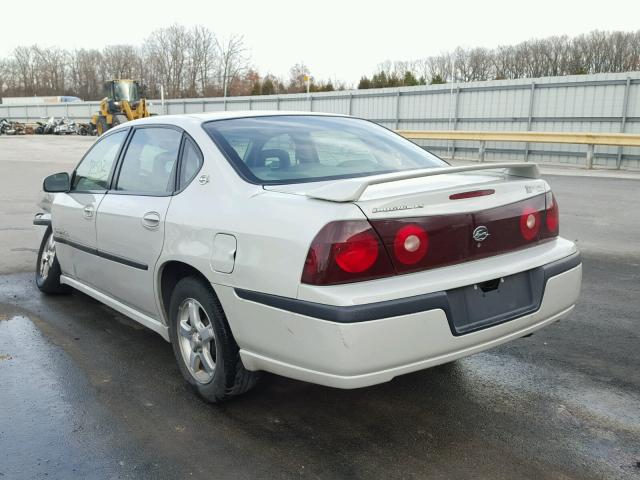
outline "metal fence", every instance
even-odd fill
[[[326,112],[348,114],[372,120],[392,129],[411,130],[452,130],[629,133],[640,134],[640,72],[477,82],[410,87],[302,94],[216,98],[166,100],[163,113],[159,100],[150,101],[151,112],[171,114],[242,110],[277,110]],[[584,165],[587,147],[583,145],[529,144],[510,142],[487,142],[484,152],[486,160],[517,160]],[[38,105],[0,105],[0,116],[20,121],[32,121],[49,116],[65,116],[78,121],[87,121],[98,108],[98,102]],[[594,167],[640,169],[640,147],[596,146],[593,157]],[[419,140],[418,143],[446,158],[474,158],[477,154],[477,144],[465,141]]]

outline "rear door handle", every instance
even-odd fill
[[[148,212],[143,215],[142,220],[142,225],[146,228],[151,229],[155,229],[159,227],[160,221],[160,213],[151,211],[153,212]]]
[[[94,206],[91,204],[87,205],[83,208],[83,214],[84,218],[89,219],[90,219],[94,216],[95,210]]]

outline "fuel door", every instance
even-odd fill
[[[233,235],[221,233],[215,235],[212,256],[210,262],[212,270],[219,273],[232,273],[234,267],[237,244],[236,239]]]

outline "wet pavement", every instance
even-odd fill
[[[586,256],[584,295],[573,316],[528,338],[450,364],[398,378],[388,384],[352,391],[335,390],[267,375],[253,392],[219,407],[206,404],[184,386],[167,342],[81,293],[57,297],[39,296],[29,273],[1,276],[0,335],[0,473],[6,478],[380,478],[633,478],[640,475],[640,361],[637,348],[638,266]]]
[[[44,296],[36,290],[32,273],[6,269],[0,277],[0,479],[110,479],[257,478],[388,479],[392,478],[589,479],[640,478],[640,248],[632,241],[640,237],[640,182],[621,179],[549,177],[560,202],[563,235],[580,243],[584,257],[583,295],[572,316],[531,336],[450,364],[396,378],[388,384],[346,392],[267,375],[251,393],[220,406],[206,404],[187,388],[179,374],[170,346],[162,338],[84,295]],[[26,243],[11,248],[31,248]]]

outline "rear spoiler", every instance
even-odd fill
[[[359,200],[363,193],[369,186],[398,181],[438,175],[451,174],[487,170],[503,170],[506,175],[536,179],[541,177],[536,164],[528,163],[501,163],[499,164],[489,164],[423,169],[357,178],[339,180],[327,185],[305,192],[306,196],[313,198],[336,202],[351,202]]]

